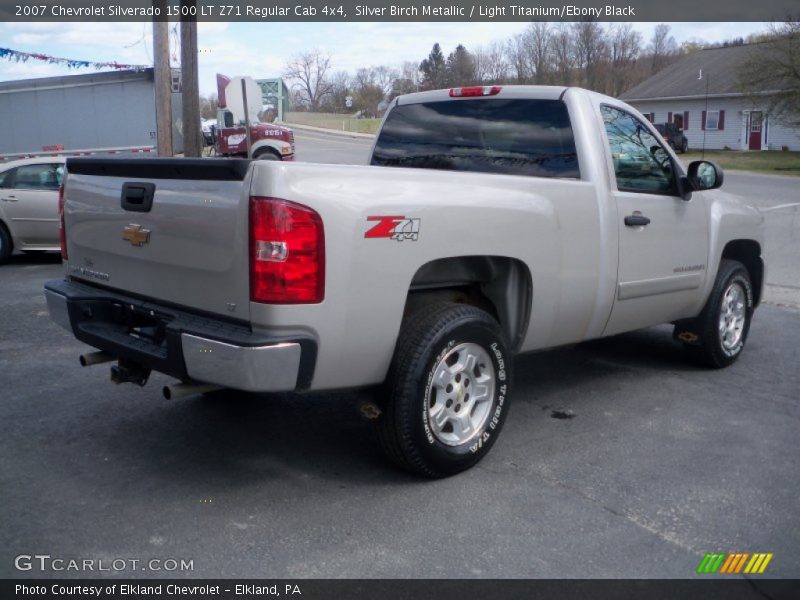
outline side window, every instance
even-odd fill
[[[660,143],[638,119],[621,110],[603,105],[601,109],[613,161],[618,189],[622,191],[645,192],[663,194],[676,194],[675,175],[670,156]]]
[[[36,164],[26,165],[18,167],[14,185],[15,189],[48,189],[57,190],[59,186],[57,172],[58,165],[50,163],[45,164]]]
[[[0,174],[0,189],[5,188],[10,188],[14,179],[14,174],[17,169],[10,169]]]

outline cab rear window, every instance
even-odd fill
[[[377,140],[371,163],[374,165],[551,177],[579,178],[579,169],[574,138],[566,106],[561,100],[489,99],[470,99],[402,105],[395,107],[388,116]]]

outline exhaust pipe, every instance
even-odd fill
[[[79,357],[80,364],[84,367],[109,362],[116,360],[116,357],[102,351],[92,352],[93,353],[84,354]]]
[[[165,399],[169,400],[184,397],[189,395],[207,393],[224,389],[223,386],[219,386],[214,384],[197,384],[185,383],[181,383],[173,384],[164,386],[162,391]]]

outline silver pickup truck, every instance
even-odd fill
[[[394,463],[422,475],[439,478],[471,467],[485,455],[497,439],[513,393],[513,355],[666,323],[675,324],[675,337],[694,358],[711,367],[729,366],[741,354],[764,281],[763,222],[758,212],[718,190],[724,175],[714,163],[696,161],[685,169],[651,124],[629,105],[580,88],[491,86],[434,91],[402,96],[393,101],[374,144],[370,167],[238,160],[153,159],[149,160],[69,159],[61,209],[65,278],[45,285],[51,317],[98,352],[80,357],[83,364],[113,361],[112,381],[144,384],[153,369],[180,380],[164,390],[166,396],[224,388],[259,392],[375,387],[372,411],[381,445]]]

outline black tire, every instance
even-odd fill
[[[281,157],[274,151],[270,149],[263,149],[255,154],[253,157],[256,160],[263,160],[280,161]]]
[[[722,259],[715,282],[708,300],[702,312],[697,318],[693,328],[700,336],[696,344],[685,344],[687,350],[692,358],[701,365],[713,368],[727,367],[736,361],[743,349],[747,339],[754,307],[754,295],[749,273],[742,263],[734,260]],[[720,320],[725,293],[735,284],[740,286],[744,293],[744,322],[738,342],[731,347],[726,347],[721,338],[720,329]]]
[[[416,474],[432,478],[446,477],[470,468],[487,454],[498,437],[508,410],[512,380],[512,359],[508,352],[505,337],[497,321],[484,311],[472,306],[447,302],[429,305],[413,313],[404,320],[385,391],[386,399],[382,404],[382,412],[376,421],[377,436],[384,453],[398,466]],[[477,345],[489,357],[494,377],[494,391],[485,402],[490,403],[485,419],[474,427],[471,437],[463,443],[443,443],[429,425],[428,403],[433,404],[436,393],[431,388],[434,371],[441,361],[458,350],[461,344]],[[466,392],[470,382],[464,374],[457,401],[470,401]],[[477,368],[485,367],[483,373],[489,373],[482,362]]]
[[[4,224],[0,221],[0,264],[3,264],[8,261],[13,251],[13,242],[9,233]]]
[[[682,143],[680,152],[682,153],[686,153],[688,149],[688,142],[685,138]]]

